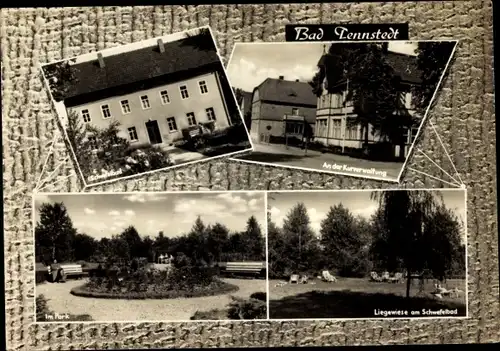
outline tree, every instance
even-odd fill
[[[413,120],[404,106],[403,97],[404,90],[399,77],[386,59],[387,45],[359,43],[335,43],[330,46],[327,54],[323,56],[318,65],[319,69],[310,83],[315,94],[321,95],[323,91],[323,83],[326,79],[328,93],[344,94],[345,84],[347,88],[343,105],[352,104],[355,117],[348,120],[350,126],[360,126],[365,146],[368,145],[370,129],[372,125],[372,133],[380,136],[382,140],[386,139],[396,144],[402,144],[404,130],[413,124]]]
[[[427,261],[428,269],[434,274],[432,275],[442,281],[454,270],[465,272],[465,250],[461,242],[461,236],[460,224],[455,214],[443,205],[439,205],[436,210],[428,219],[424,233],[424,241],[430,245],[427,254]]]
[[[252,123],[252,115],[251,111],[247,111],[244,116],[244,123],[248,131],[252,130],[251,129]]]
[[[48,203],[42,204],[39,211],[40,215],[40,219],[37,223],[35,229],[35,242],[36,256],[46,261],[51,261],[55,260],[61,262],[73,259],[73,241],[77,232],[68,213],[66,208],[62,202],[52,204]]]
[[[229,238],[229,231],[226,226],[219,223],[217,223],[211,227],[208,234],[207,243],[207,251],[211,253],[211,258],[217,262],[220,262],[223,253],[227,247],[227,243]]]
[[[72,248],[74,255],[75,260],[81,260],[88,261],[91,257],[95,255],[97,251],[98,243],[94,238],[86,234],[82,233],[77,233],[72,242]]]
[[[78,113],[73,110],[69,110],[67,116],[68,118],[66,128],[66,132],[71,148],[72,148],[79,166],[83,174],[90,174],[92,168],[92,164],[94,163],[92,150],[94,147],[87,136],[87,129],[81,121]]]
[[[336,268],[339,275],[351,277],[354,276],[363,276],[366,272],[368,264],[365,248],[366,241],[364,241],[358,226],[359,222],[341,203],[331,207],[326,217],[321,223],[321,243],[323,247],[323,252],[329,266]]]
[[[265,244],[264,241],[264,237],[262,236],[261,229],[255,217],[251,216],[247,222],[246,230],[241,235],[243,243],[246,249],[246,253],[247,259],[254,260],[265,260],[265,252],[264,248]]]
[[[421,73],[421,79],[423,83],[420,87],[415,87],[413,91],[413,103],[422,116],[430,104],[437,87],[456,44],[455,42],[449,41],[442,41],[440,42],[419,42],[417,50],[417,66]]]
[[[202,220],[200,216],[198,216],[191,230],[188,235],[187,239],[187,243],[189,246],[189,251],[185,252],[188,256],[191,254],[191,258],[198,264],[203,261],[208,262],[210,259],[209,255],[206,250],[207,236],[207,227]]]
[[[71,68],[70,62],[71,63],[75,61],[73,58],[72,60],[66,60],[43,66],[42,68],[44,75],[48,82],[52,97],[57,102],[64,100],[71,87],[77,80]]]
[[[114,169],[125,165],[128,152],[129,144],[128,140],[119,136],[121,123],[117,121],[112,121],[108,126],[102,129],[92,126],[88,126],[87,129],[90,134],[94,136],[98,143],[97,148],[98,146],[97,158],[99,161],[102,168],[107,168]]]
[[[284,220],[282,231],[282,235],[283,235],[287,259],[292,263],[291,270],[298,271],[308,270],[314,268],[314,262],[317,262],[317,256],[319,252],[317,240],[310,225],[310,219],[305,206],[303,203],[297,203],[290,211]]]
[[[435,261],[429,262],[430,253],[434,248],[436,242],[434,240],[428,241],[429,236],[426,232],[426,225],[431,222],[431,219],[435,212],[437,207],[437,203],[431,192],[427,191],[407,190],[394,191],[372,192],[372,198],[378,201],[386,232],[385,241],[381,246],[385,248],[385,254],[389,256],[388,261],[395,262],[400,259],[407,274],[406,296],[409,297],[411,284],[412,274],[421,274],[425,269],[429,268],[436,272],[440,271],[439,262]]]
[[[129,226],[120,234],[119,238],[123,240],[127,243],[128,251],[129,249],[128,256],[131,258],[140,257],[141,252],[143,243],[141,238],[138,232],[134,226]]]

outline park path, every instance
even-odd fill
[[[36,295],[43,294],[48,300],[48,307],[55,313],[67,313],[72,315],[89,314],[94,321],[157,321],[188,320],[197,311],[207,311],[213,309],[224,309],[231,300],[229,294],[224,295],[195,298],[164,299],[130,300],[103,299],[80,297],[69,294],[72,288],[84,284],[85,280],[69,280],[65,283],[47,283],[36,286]],[[224,281],[238,286],[239,290],[231,294],[243,298],[248,298],[253,292],[266,291],[266,280],[238,279],[224,279]]]

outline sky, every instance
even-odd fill
[[[44,203],[63,202],[76,229],[97,239],[118,234],[129,225],[133,225],[142,237],[148,235],[153,238],[158,235],[159,231],[163,231],[165,236],[173,237],[185,234],[191,229],[198,214],[207,225],[217,222],[225,225],[232,231],[241,231],[245,229],[246,223],[250,216],[255,216],[263,232],[266,218],[264,192],[248,192],[198,193],[135,193],[95,194],[91,193],[83,194],[35,194],[35,221],[39,222],[39,208]]]
[[[250,92],[267,78],[278,78],[283,75],[285,80],[294,80],[307,81],[311,80],[317,70],[317,64],[324,50],[324,44],[328,47],[328,43],[318,43],[310,42],[304,43],[236,43],[227,68],[228,76],[233,86],[244,90]],[[417,42],[389,42],[389,50],[395,52],[403,53],[414,55],[417,47]]]
[[[285,192],[269,194],[268,203],[271,213],[271,218],[280,228],[283,224],[283,220],[294,206],[299,202],[303,202],[307,208],[313,230],[318,234],[320,229],[321,222],[326,216],[330,207],[341,203],[351,211],[355,216],[362,216],[368,219],[374,214],[378,207],[378,203],[370,198],[371,191],[336,191],[334,192]],[[466,217],[465,200],[465,191],[460,189],[456,190],[440,190],[443,197],[444,204],[458,216],[459,220],[465,221]]]

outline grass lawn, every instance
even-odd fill
[[[411,317],[411,311],[419,311],[420,315],[416,317],[439,317],[444,315],[424,315],[423,309],[436,311],[441,309],[456,310],[446,316],[466,316],[466,310],[465,296],[463,293],[457,298],[448,297],[441,299],[436,298],[430,294],[434,289],[432,281],[426,282],[423,293],[419,293],[418,283],[413,284],[410,293],[411,299],[405,299],[406,283],[381,283],[371,282],[367,279],[349,278],[340,279],[335,283],[328,283],[320,281],[312,281],[316,284],[287,284],[280,287],[275,286],[278,281],[269,280],[270,306],[269,304],[270,317],[274,319],[327,318],[378,318]],[[451,289],[456,287],[465,292],[465,280],[448,280],[445,287]],[[395,315],[385,316],[382,311],[403,311]],[[398,314],[405,312],[409,315]]]

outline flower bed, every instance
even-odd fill
[[[120,278],[112,276],[104,277],[92,277],[88,283],[82,286],[77,287],[71,290],[72,295],[86,297],[120,299],[165,299],[199,297],[227,294],[238,290],[237,286],[224,282],[213,276],[210,272],[200,269],[189,267],[177,269],[171,272],[154,270],[150,271],[142,270]]]

